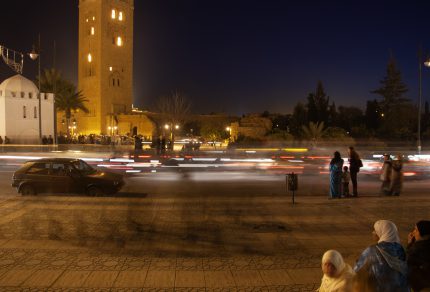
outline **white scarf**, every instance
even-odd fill
[[[386,220],[379,220],[374,223],[374,229],[376,234],[379,238],[378,243],[383,242],[395,242],[400,244],[400,239],[398,233],[397,227],[396,226],[392,221]]]
[[[323,292],[345,292],[351,290],[352,280],[354,273],[350,265],[346,264],[343,259],[341,255],[338,251],[334,250],[329,250],[323,255],[322,262],[322,267],[325,263],[329,262],[335,266],[337,272],[335,277],[329,277],[324,274],[321,281],[321,287],[316,291]]]

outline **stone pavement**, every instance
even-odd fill
[[[430,217],[430,197],[426,195],[404,195],[400,197],[364,197],[356,199],[329,200],[324,197],[297,197],[297,205],[292,205],[290,199],[282,195],[241,195],[221,194],[217,196],[144,196],[90,198],[82,196],[38,196],[34,197],[0,196],[0,291],[270,291],[312,291],[316,289],[321,278],[320,261],[323,252],[328,249],[337,249],[343,254],[348,263],[352,264],[364,248],[372,243],[371,234],[373,222],[379,219],[389,219],[396,222],[403,240],[417,220]]]

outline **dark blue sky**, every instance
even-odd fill
[[[364,109],[366,100],[378,97],[368,92],[379,86],[379,82],[385,75],[385,68],[391,52],[398,62],[404,81],[410,88],[408,96],[416,101],[418,93],[418,64],[417,53],[420,42],[424,49],[430,50],[430,23],[428,17],[430,1],[348,1],[284,1],[222,0],[212,1],[190,0],[135,0],[134,99],[137,106],[147,108],[160,96],[176,90],[186,95],[192,102],[195,113],[221,112],[240,114],[268,110],[272,112],[289,113],[298,101],[305,101],[309,92],[313,91],[318,80],[322,81],[327,93],[337,105],[355,105]],[[29,51],[40,30],[44,49],[43,67],[50,67],[52,63],[52,42],[57,41],[57,67],[61,69],[66,77],[77,81],[77,0],[37,1],[8,1],[2,4],[2,17],[0,21],[0,44],[21,51]],[[430,98],[430,68],[424,68],[423,83],[424,100]],[[24,75],[33,79],[36,66],[27,58]],[[4,64],[0,64],[0,79],[13,75]],[[41,22],[37,17],[38,12],[41,16]]]

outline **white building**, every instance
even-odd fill
[[[19,74],[3,81],[0,85],[0,135],[4,140],[6,135],[10,140],[10,144],[40,144],[39,137],[39,111],[38,88],[33,82]],[[54,95],[51,93],[41,93],[42,135],[47,137],[50,135],[54,138]]]

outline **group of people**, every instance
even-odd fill
[[[389,154],[384,154],[384,160],[380,177],[381,182],[382,180],[381,191],[382,195],[392,195],[399,196],[402,186],[403,178],[402,169],[403,165],[402,160],[402,155],[396,155],[396,159],[392,160]]]
[[[3,141],[3,139],[0,135],[0,144],[10,144],[10,140],[6,135],[5,137]]]
[[[374,238],[377,243],[370,246],[363,251],[353,268],[345,262],[341,254],[335,250],[330,250],[324,253],[322,260],[322,266],[323,275],[320,287],[317,291],[322,292],[407,292],[412,291],[416,292],[421,291],[430,291],[430,221],[423,220],[416,223],[413,230],[408,236],[408,244],[406,250],[402,247],[396,225],[392,222],[388,220],[379,220],[374,223],[374,228],[373,232]]]
[[[358,195],[357,175],[363,165],[359,155],[352,146],[348,148],[349,163],[349,167],[344,165],[344,161],[341,157],[340,152],[336,151],[333,158],[330,163],[329,170],[330,168],[330,198],[337,198],[353,196],[351,197],[357,197]],[[352,183],[352,195],[350,195],[349,190],[349,184],[350,180]]]

